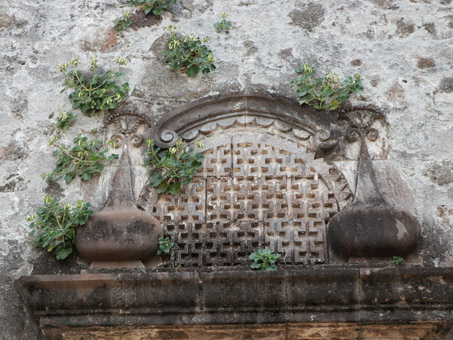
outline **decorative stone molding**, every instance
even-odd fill
[[[159,147],[167,148],[173,145],[179,137],[190,141],[194,140],[201,134],[209,134],[210,132],[240,126],[254,126],[270,128],[288,135],[292,140],[307,140],[314,151],[330,151],[339,141],[340,134],[334,120],[327,115],[308,107],[303,109],[294,101],[281,96],[261,93],[232,93],[223,95],[212,96],[191,103],[171,112],[160,119],[152,129],[151,136]]]
[[[114,129],[111,133],[111,138],[115,138],[117,142],[115,146],[117,148],[121,147],[124,144],[137,148],[143,145],[146,136],[152,124],[147,115],[127,112],[118,112],[114,111],[107,116],[104,123],[106,127],[113,125]]]

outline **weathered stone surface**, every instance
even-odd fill
[[[431,68],[435,67],[436,65],[435,61],[431,58],[419,58],[417,64],[418,67],[422,69]]]
[[[446,228],[450,227],[451,229],[453,226],[453,209],[449,209],[447,206],[443,205],[442,205],[438,207],[437,212],[437,216],[441,218],[442,220],[442,226]]]
[[[439,163],[434,163],[433,165],[426,169],[424,175],[429,177],[431,180],[439,185],[447,185],[453,182],[453,161],[444,161]]]
[[[313,31],[315,27],[319,25],[324,19],[325,11],[324,7],[320,4],[312,2],[308,3],[308,4],[300,6],[300,9],[295,9],[291,11],[289,15],[292,20],[292,23],[301,27],[311,32]]]
[[[397,28],[396,33],[401,37],[406,37],[415,32],[415,26],[414,24],[405,22],[404,19],[401,19],[396,22]]]
[[[437,89],[441,92],[448,93],[452,93],[453,91],[453,77],[445,77],[447,78],[443,78],[439,86],[439,89]]]
[[[385,157],[377,158],[383,163],[388,162],[407,182],[408,187],[414,191],[414,208],[418,221],[422,226],[422,242],[418,261],[426,266],[447,266],[453,264],[453,236],[450,216],[438,212],[452,210],[453,188],[447,174],[442,185],[432,181],[431,166],[451,160],[453,125],[451,111],[453,103],[451,79],[451,40],[453,36],[452,0],[421,1],[370,0],[366,1],[327,0],[322,2],[296,1],[261,1],[257,0],[227,1],[200,0],[180,1],[157,22],[145,22],[115,35],[117,43],[107,52],[84,51],[82,41],[94,42],[113,26],[113,21],[130,7],[120,1],[3,0],[0,5],[0,89],[2,96],[0,103],[0,122],[3,132],[0,136],[0,194],[0,248],[2,285],[0,310],[2,335],[6,340],[36,339],[30,324],[23,326],[23,310],[7,286],[19,273],[31,273],[31,264],[39,260],[40,253],[32,249],[28,242],[28,225],[25,221],[26,215],[34,213],[42,203],[42,194],[52,194],[72,203],[83,196],[90,199],[97,211],[105,205],[108,192],[106,185],[115,173],[115,166],[88,185],[75,181],[69,185],[49,186],[40,179],[40,173],[52,171],[55,161],[47,144],[55,131],[53,125],[59,110],[72,110],[66,94],[60,94],[63,78],[56,71],[58,65],[78,56],[84,63],[96,53],[101,64],[107,65],[112,58],[121,55],[129,60],[124,80],[130,82],[132,95],[128,100],[138,104],[139,109],[148,112],[152,121],[180,106],[204,96],[235,91],[267,91],[295,98],[294,90],[289,84],[295,76],[294,69],[304,63],[313,64],[321,75],[332,69],[343,78],[354,73],[361,73],[365,89],[360,95],[350,97],[354,105],[375,103],[385,112],[388,123]],[[209,75],[191,79],[173,72],[160,61],[160,49],[152,47],[171,22],[177,25],[180,31],[210,38],[209,44],[217,60],[217,70]],[[99,129],[98,138],[109,138],[102,128],[103,114],[89,118],[74,110],[78,117],[77,124],[60,136],[66,144],[79,133],[88,134],[94,127]],[[226,11],[234,26],[229,35],[218,35],[212,26]],[[146,180],[146,172],[140,172],[141,163],[131,155],[135,174],[144,180],[135,187],[136,196]],[[35,268],[42,273],[61,270],[54,262],[44,262]],[[418,68],[419,58],[431,58],[437,64],[431,68]],[[290,13],[301,19],[310,7],[313,15],[299,25],[295,25]],[[256,54],[247,55],[246,41],[252,41]],[[348,161],[353,162],[357,148],[349,153]],[[348,185],[353,188],[355,176],[350,176]],[[356,66],[350,62],[359,59],[363,64]],[[17,242],[17,248],[5,246],[11,242]],[[98,50],[100,46],[92,44],[92,48]]]

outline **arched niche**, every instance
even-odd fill
[[[170,256],[165,257],[163,266],[172,267],[239,266],[249,264],[248,255],[260,248],[269,248],[282,254],[280,265],[315,264],[327,263],[328,257],[326,234],[326,227],[331,218],[351,202],[351,192],[345,179],[335,166],[326,162],[322,157],[335,149],[340,134],[334,120],[324,113],[301,107],[290,99],[267,94],[245,94],[241,93],[210,97],[186,105],[162,117],[152,129],[151,136],[159,147],[170,147],[181,137],[194,147],[197,141],[203,141],[204,162],[191,184],[177,195],[159,194],[153,189],[146,185],[138,198],[138,204],[160,221],[164,228],[164,235],[169,237],[175,245]]]

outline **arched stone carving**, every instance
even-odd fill
[[[219,97],[188,105],[162,118],[153,129],[152,137],[163,146],[169,146],[181,136],[193,146],[198,140],[203,142],[205,159],[192,183],[177,195],[157,195],[156,191],[146,186],[139,197],[138,204],[159,220],[164,227],[164,235],[170,237],[175,246],[170,257],[164,259],[164,266],[182,266],[186,267],[246,265],[249,261],[247,255],[260,248],[270,248],[282,254],[281,263],[289,265],[312,263],[323,263],[327,261],[326,226],[330,219],[350,202],[352,197],[347,182],[334,165],[329,165],[321,158],[316,158],[316,152],[322,154],[323,145],[328,142],[330,150],[337,142],[332,136],[338,135],[329,117],[320,112],[307,112],[286,99],[260,95],[234,95]]]

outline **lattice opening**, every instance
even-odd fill
[[[192,183],[177,196],[149,194],[154,197],[146,202],[145,208],[161,221],[164,226],[164,234],[169,237],[175,245],[170,255],[164,258],[164,265],[172,267],[233,266],[250,265],[249,254],[260,248],[270,248],[282,254],[280,265],[314,264],[327,262],[326,225],[340,208],[331,184],[339,179],[338,172],[306,149],[304,145],[280,136],[248,131],[229,129],[215,135],[199,138],[206,146],[203,151],[205,159]]]

